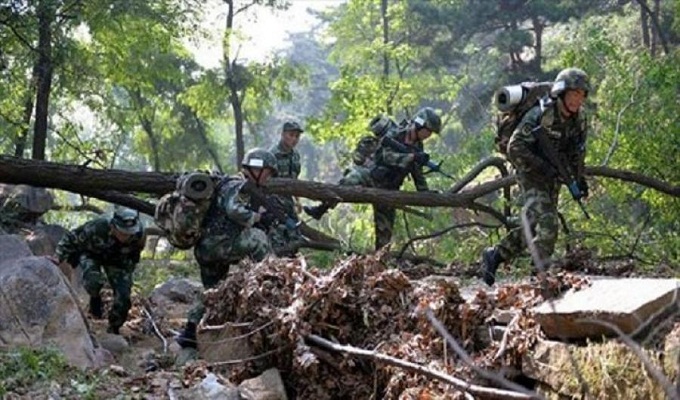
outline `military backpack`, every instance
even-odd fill
[[[508,143],[514,131],[521,121],[525,114],[543,98],[549,94],[553,84],[552,82],[524,82],[516,85],[506,86],[499,89],[494,95],[495,103],[497,110],[495,125],[496,133],[494,140],[498,151],[506,156]]]
[[[163,230],[168,241],[175,247],[181,249],[189,249],[195,245],[201,237],[203,221],[207,213],[220,178],[206,173],[196,172],[184,174],[177,179],[175,190],[163,196],[156,206],[154,217],[156,225]]]

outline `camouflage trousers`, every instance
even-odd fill
[[[201,278],[204,289],[214,288],[227,276],[231,265],[237,263],[246,258],[250,258],[255,261],[262,261],[272,250],[268,237],[262,230],[255,228],[245,228],[235,236],[229,235],[211,235],[202,238],[194,249],[194,254],[199,265]],[[188,322],[198,324],[205,313],[205,309],[201,295],[188,314]]]
[[[83,272],[83,284],[88,294],[92,297],[99,297],[102,289],[107,280],[113,291],[114,298],[112,307],[108,314],[109,326],[115,328],[119,328],[125,323],[131,304],[131,291],[133,283],[133,274],[135,266],[129,266],[105,265],[100,262],[86,256],[82,254],[78,264]]]
[[[300,244],[305,240],[304,238],[298,229],[290,229],[283,224],[279,224],[268,231],[267,235],[271,244],[273,252],[279,257],[294,257]]]
[[[527,215],[533,235],[533,241],[542,259],[548,259],[553,253],[559,230],[557,208],[559,185],[553,180],[540,181],[520,175],[518,180],[522,194],[523,206],[528,204]],[[498,246],[503,259],[509,261],[522,252],[526,245],[521,220],[519,220],[518,226],[510,230]]]
[[[274,254],[280,257],[294,257],[298,247],[298,244],[304,241],[303,236],[297,228],[292,229],[280,223],[276,226],[271,228],[267,233]],[[300,221],[297,214],[295,201],[292,196],[278,196],[280,199],[285,211],[288,216],[294,216],[295,221]]]
[[[393,233],[393,229],[396,216],[396,212],[394,208],[382,205],[376,205],[372,205],[373,213],[375,236],[375,249],[377,250],[388,244],[391,240]],[[345,171],[345,176],[339,182],[340,185],[354,186],[375,187],[377,186],[371,176],[370,168],[355,166]]]

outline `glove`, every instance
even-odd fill
[[[292,231],[296,229],[300,224],[300,222],[294,218],[288,217],[287,219],[286,217],[285,225],[288,230]]]
[[[578,183],[576,181],[572,181],[567,185],[570,192],[572,196],[575,200],[578,200],[584,197],[584,196],[580,188]]]
[[[578,188],[580,189],[583,198],[587,198],[589,195],[589,187],[587,181],[584,177],[580,177],[578,181]]]
[[[428,163],[430,159],[430,155],[428,153],[422,152],[417,152],[419,153],[414,153],[414,162],[418,165],[422,166],[427,164]]]

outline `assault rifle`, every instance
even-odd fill
[[[242,190],[251,196],[253,208],[257,211],[261,205],[263,207],[267,210],[262,221],[263,225],[271,226],[277,224],[285,224],[286,228],[293,230],[297,229],[301,223],[295,215],[291,215],[285,208],[279,197],[266,194],[252,182],[248,181],[244,185]]]
[[[567,168],[561,161],[559,156],[553,145],[549,141],[545,133],[545,128],[538,126],[532,130],[532,134],[536,140],[539,149],[545,161],[546,161],[553,166],[566,185],[572,197],[578,204],[587,219],[591,219],[584,205],[581,200],[585,196],[579,187],[579,186],[575,176]]]
[[[393,138],[389,136],[385,135],[382,139],[384,143],[396,150],[403,153],[415,153],[420,152],[420,149],[400,142]],[[436,172],[450,179],[455,181],[456,179],[452,176],[448,174],[441,170],[441,165],[443,162],[436,163],[432,161],[429,161],[424,165],[430,169],[424,174]]]

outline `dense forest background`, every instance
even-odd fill
[[[243,21],[257,25],[256,10],[288,8],[290,2],[275,0],[125,0],[0,1],[0,153],[70,164],[141,171],[182,171],[207,168],[233,174],[246,149],[275,143],[283,120],[296,119],[304,125],[302,179],[335,183],[350,162],[349,150],[367,131],[367,122],[379,112],[403,119],[424,105],[439,109],[445,124],[442,134],[427,141],[426,147],[447,173],[460,178],[480,160],[493,154],[493,92],[501,86],[527,80],[552,80],[560,69],[574,65],[588,72],[595,87],[588,100],[590,128],[587,163],[634,171],[678,186],[680,177],[676,163],[680,148],[680,0],[531,0],[491,0],[477,3],[464,0],[350,0],[314,14],[319,22],[313,30],[289,36],[289,46],[257,62],[239,56],[241,49],[259,44],[248,40],[236,27]],[[680,264],[680,206],[678,199],[629,182],[591,178],[591,196],[587,205],[593,218],[587,221],[565,192],[559,205],[572,231],[561,238],[560,252],[569,244],[582,246],[601,258],[631,257],[648,266]],[[481,249],[505,233],[494,220],[484,218],[483,225],[469,226],[412,244],[412,251],[444,261],[476,262]],[[339,238],[354,249],[365,250],[373,246],[370,206],[342,205],[315,226]],[[431,219],[405,213],[398,216],[395,243],[402,246],[408,239],[479,219],[467,211],[437,208],[426,211]],[[199,64],[187,44],[215,35],[223,39],[219,67],[208,68]],[[86,213],[51,212],[48,218],[71,227],[89,217]],[[208,31],[201,21],[217,9],[223,19],[221,31]],[[455,182],[432,173],[429,187],[445,191]],[[59,202],[79,205],[85,199],[60,192]],[[498,195],[484,200],[500,208]],[[479,179],[490,179],[495,172],[487,172]]]

